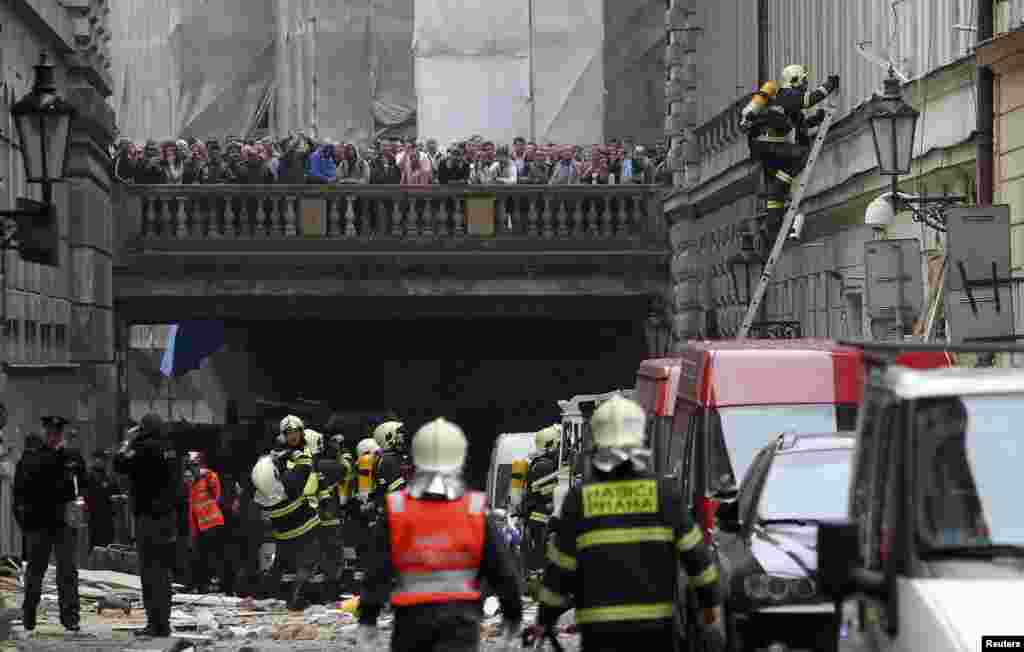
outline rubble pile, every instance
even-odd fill
[[[14,649],[40,652],[108,650],[178,652],[251,652],[352,650],[355,645],[359,599],[354,594],[330,605],[314,605],[300,613],[287,611],[283,600],[258,600],[215,594],[198,595],[174,593],[171,621],[174,638],[165,640],[137,639],[131,633],[146,626],[140,578],[136,575],[113,571],[79,570],[82,631],[78,634],[68,633],[59,623],[55,567],[50,565],[44,578],[43,595],[38,612],[36,630],[30,633],[22,630],[19,609],[23,596],[23,577],[18,573],[0,576],[0,650]],[[481,627],[483,650],[498,649],[502,621],[496,598],[489,598],[485,605],[485,617]],[[560,641],[567,652],[578,650],[578,636],[574,635],[573,614],[569,611],[560,622]],[[388,650],[393,617],[387,610],[379,620],[381,650]],[[525,623],[534,623],[537,605],[528,599],[525,604]],[[2,618],[5,606],[10,608],[9,631],[5,633]]]

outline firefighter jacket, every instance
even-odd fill
[[[190,532],[193,537],[214,527],[224,526],[225,521],[220,505],[222,501],[222,489],[218,473],[208,469],[203,469],[200,473],[200,477],[192,483],[189,494],[189,508],[188,508]]]
[[[44,446],[40,449],[26,452],[16,465],[13,492],[13,506],[15,520],[23,530],[34,531],[64,525],[65,512],[63,507],[75,498],[74,476],[78,478],[80,491],[85,491],[87,478],[85,462],[77,452]]]
[[[113,465],[115,471],[129,477],[133,502],[133,513],[137,516],[161,517],[173,513],[180,515],[185,500],[181,458],[169,438],[160,430],[137,435],[126,448],[115,455]]]
[[[309,532],[319,525],[318,504],[319,479],[311,457],[303,452],[294,450],[282,465],[280,478],[285,490],[285,498],[276,504],[264,508],[264,512],[270,519],[273,532],[273,539],[281,541],[292,540]]]
[[[595,471],[594,478],[570,489],[562,506],[561,517],[547,548],[547,565],[538,597],[541,607],[537,622],[549,628],[554,625],[560,613],[574,606],[576,621],[585,637],[607,631],[663,628],[672,621],[677,593],[678,559],[682,559],[691,586],[702,608],[720,604],[719,574],[701,529],[687,515],[681,495],[651,473],[636,471],[627,463],[608,474]]]
[[[551,478],[543,482],[539,481],[557,471],[557,458],[553,452],[547,452],[531,460],[527,473],[527,485],[521,513],[527,521],[545,524],[549,521],[553,510],[553,496],[557,482],[557,478]]]
[[[375,490],[375,499],[379,507],[383,508],[383,502],[387,494],[405,487],[408,473],[408,456],[402,452],[392,449],[380,451],[374,474],[376,483]]]
[[[496,593],[505,619],[517,623],[522,619],[521,589],[514,561],[494,523],[486,516],[486,498],[482,492],[468,492],[453,501],[429,495],[416,500],[403,490],[387,495],[386,516],[373,531],[373,540],[368,548],[365,579],[360,602],[360,623],[374,625],[384,605],[389,602],[396,608],[437,606],[450,609],[464,605],[466,617],[479,621],[481,609],[481,582],[485,581]]]
[[[340,525],[343,502],[341,498],[343,483],[346,488],[350,485],[353,472],[351,457],[336,450],[331,450],[328,457],[316,460],[316,465],[319,476],[318,506],[320,518],[320,525],[328,527]]]
[[[365,503],[369,502],[373,497],[374,490],[376,485],[375,480],[374,473],[376,469],[378,456],[376,452],[369,452],[358,457],[357,464],[357,490],[360,500]]]
[[[807,131],[822,121],[820,115],[805,118],[804,111],[815,106],[827,97],[828,92],[823,86],[812,91],[808,91],[798,88],[784,88],[772,97],[766,108],[755,112],[750,116],[755,127],[754,131],[756,140],[767,143],[786,143],[789,132],[793,130],[796,144],[806,146],[811,143]],[[759,92],[760,97],[764,97],[763,92]]]

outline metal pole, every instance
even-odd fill
[[[318,79],[317,72],[318,68],[317,45],[317,34],[318,28],[317,17],[314,16],[309,19],[312,24],[311,35],[312,44],[310,62],[312,69],[312,108],[311,125],[314,139],[319,139],[318,126]]]
[[[534,0],[527,0],[528,6],[529,40],[529,93],[530,115],[530,141],[536,144],[536,114],[535,89],[534,46]]]

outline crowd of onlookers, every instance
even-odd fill
[[[318,143],[300,131],[279,142],[269,138],[255,140],[231,139],[222,144],[218,139],[149,141],[143,145],[122,139],[113,156],[113,176],[121,183],[152,184],[397,184],[411,185],[456,184],[672,184],[664,146],[644,147],[627,140],[593,145],[589,147],[534,143],[516,137],[511,146],[499,146],[478,136],[443,149],[432,139],[420,144],[416,140],[382,139],[369,148],[329,140]]]

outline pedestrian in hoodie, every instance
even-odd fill
[[[307,161],[306,172],[308,184],[328,184],[335,183],[338,178],[338,167],[335,152],[335,144],[327,143],[316,148]]]

